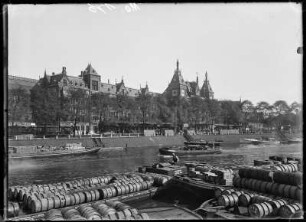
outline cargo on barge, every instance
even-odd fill
[[[70,220],[74,219],[87,220],[110,220],[120,220],[179,219],[179,214],[185,219],[202,219],[219,218],[223,219],[284,218],[303,218],[302,193],[303,189],[301,168],[302,160],[297,158],[278,156],[271,156],[269,161],[258,161],[252,166],[241,166],[236,170],[227,169],[195,161],[187,162],[182,166],[169,163],[158,163],[151,166],[139,167],[138,172],[134,172],[118,174],[109,174],[95,177],[48,184],[24,186],[16,186],[8,188],[8,197],[9,201],[8,214],[12,220]],[[168,203],[160,206],[142,207],[135,207],[136,203],[146,199],[159,201],[159,203]]]
[[[9,159],[14,160],[22,159],[27,158],[37,158],[50,157],[54,157],[70,155],[81,155],[97,153],[101,148],[102,147],[85,147],[80,143],[68,143],[61,147],[53,147],[47,146],[49,147],[29,146],[23,146],[9,147]]]

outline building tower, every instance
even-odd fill
[[[205,74],[205,79],[202,87],[200,92],[200,96],[205,98],[206,99],[214,99],[214,93],[211,87],[207,76],[207,71]]]
[[[81,76],[83,79],[86,85],[90,90],[95,91],[100,91],[101,85],[101,77],[91,65],[90,62],[83,72],[81,72]]]
[[[179,68],[179,61],[177,60],[176,64],[176,68],[174,72],[174,74],[171,81],[168,86],[164,93],[173,98],[184,97],[187,95],[187,87],[186,83],[183,79],[181,72],[181,71]]]

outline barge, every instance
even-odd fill
[[[303,218],[302,191],[302,159],[279,156],[271,156],[269,161],[257,161],[255,166],[241,166],[236,170],[227,169],[210,165],[206,163],[193,161],[184,163],[184,165],[176,165],[169,163],[157,163],[152,166],[140,167],[137,172],[110,174],[88,178],[48,184],[9,187],[8,192],[9,203],[7,212],[9,221],[28,220],[71,220],[75,219],[84,220],[148,220],[163,219],[167,220],[182,219],[245,219],[264,218],[268,219],[289,218]],[[158,205],[148,204],[152,201],[156,201]]]
[[[11,160],[15,160],[27,158],[37,158],[50,157],[54,157],[70,155],[78,155],[93,154],[98,152],[103,147],[85,147],[80,143],[68,143],[61,147],[53,147],[47,146],[49,147],[40,146],[42,147],[36,146],[21,146],[9,147],[9,159]],[[22,152],[25,151],[27,152]]]
[[[163,147],[159,149],[159,153],[162,155],[170,155],[175,154],[178,156],[200,155],[219,154],[223,153],[221,148],[209,148],[197,145],[190,145],[186,146],[181,146],[167,147]]]

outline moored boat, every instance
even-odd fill
[[[175,154],[179,156],[194,155],[216,154],[220,154],[222,153],[222,149],[218,148],[209,148],[197,145],[192,145],[194,146],[188,145],[190,146],[172,147],[164,147],[159,149],[160,154],[165,155],[170,155]]]
[[[80,155],[96,153],[102,148],[100,147],[85,147],[80,143],[68,143],[61,147],[51,147],[27,146],[23,146],[9,147],[9,159],[14,159],[33,158],[54,157],[69,155]]]

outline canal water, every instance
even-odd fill
[[[129,147],[123,150],[101,151],[95,154],[80,156],[69,156],[35,159],[9,162],[8,170],[9,186],[18,185],[24,185],[36,183],[38,184],[51,183],[71,180],[81,178],[87,178],[96,176],[100,176],[104,174],[117,172],[118,173],[136,171],[139,166],[150,165],[158,162],[162,159],[159,154],[158,147],[147,147],[143,148],[137,147]],[[180,157],[180,165],[187,161],[195,160],[218,166],[231,167],[235,167],[239,165],[247,165],[252,164],[255,159],[263,160],[267,159],[271,155],[285,154],[298,157],[302,157],[302,144],[280,145],[281,144],[267,145],[256,145],[236,144],[226,145],[222,145],[223,153],[218,155],[208,155],[184,157]]]

